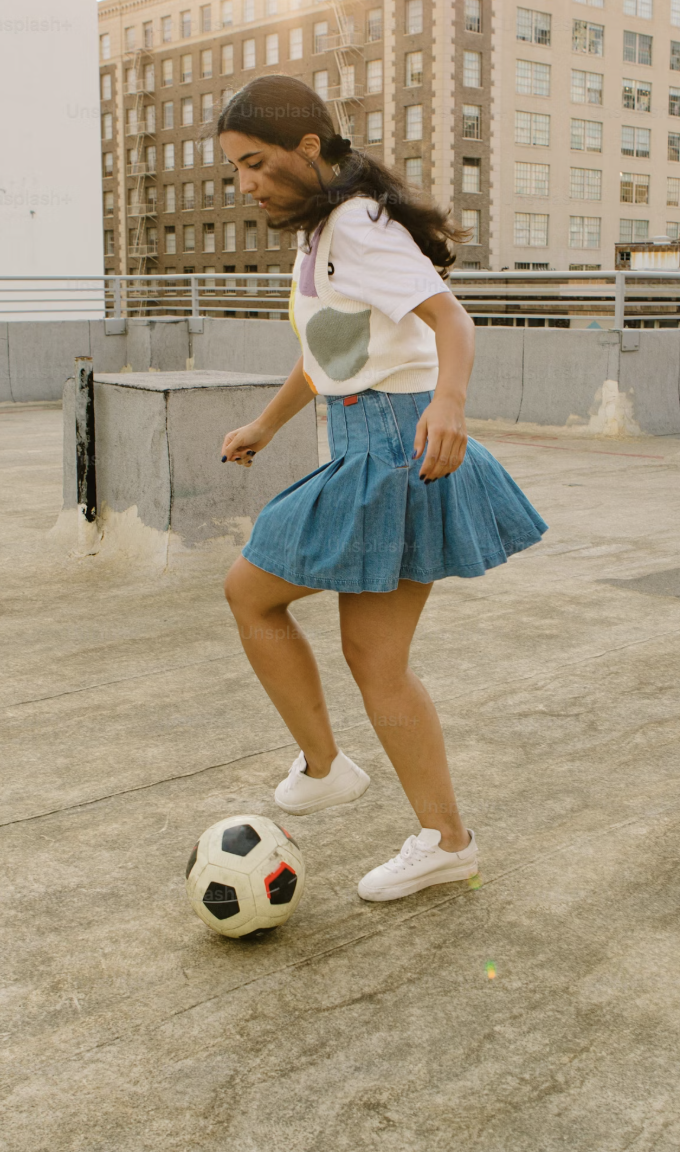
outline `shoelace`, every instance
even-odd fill
[[[300,774],[304,773],[306,766],[306,759],[303,751],[301,751],[289,769],[288,778],[286,782],[286,791],[290,791],[290,790],[295,782],[295,778]]]
[[[411,835],[405,842],[398,855],[388,861],[384,866],[389,870],[393,872],[397,872],[418,861],[423,859],[427,856],[432,854],[434,848],[428,847],[418,843],[416,835]]]

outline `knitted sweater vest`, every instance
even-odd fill
[[[349,396],[370,388],[392,392],[419,392],[436,388],[438,373],[435,333],[411,311],[397,323],[375,307],[352,300],[334,290],[329,278],[329,256],[334,227],[338,218],[355,205],[356,197],[334,209],[314,236],[309,254],[298,249],[293,271],[289,309],[289,318],[302,347],[304,375],[312,391],[319,394]],[[362,196],[370,206],[376,202]]]

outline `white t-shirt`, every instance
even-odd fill
[[[350,299],[376,307],[396,323],[420,303],[436,294],[450,291],[448,283],[443,280],[428,257],[424,255],[407,229],[383,211],[376,222],[369,215],[376,215],[378,207],[357,201],[356,206],[342,214],[335,223],[329,257],[333,270],[328,281],[336,291]],[[361,269],[361,280],[357,279],[357,269]]]

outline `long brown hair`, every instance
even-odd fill
[[[332,182],[325,184],[318,170],[319,189],[310,194],[304,182],[291,172],[276,173],[279,179],[295,188],[300,198],[299,206],[284,220],[276,222],[281,229],[303,229],[307,246],[315,229],[340,203],[359,195],[369,196],[380,204],[375,220],[384,212],[406,228],[422,251],[445,278],[456,257],[450,246],[466,241],[470,233],[449,220],[450,210],[443,210],[428,197],[412,188],[396,173],[364,151],[356,149],[336,132],[328,108],[314,90],[295,77],[274,74],[253,79],[232,97],[221,112],[217,125],[217,136],[230,130],[294,152],[303,136],[309,133],[319,136],[322,158],[335,167],[336,174]]]

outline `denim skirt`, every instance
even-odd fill
[[[483,445],[469,437],[464,461],[456,471],[428,485],[418,478],[423,459],[411,460],[417,422],[432,398],[433,392],[398,394],[369,389],[359,394],[357,401],[346,405],[343,397],[327,396],[328,433],[332,459],[273,498],[262,510],[242,554],[254,565],[299,586],[343,592],[384,592],[396,589],[401,579],[427,583],[450,576],[471,578],[507,561],[508,557],[538,542],[548,526],[509,474]]]

